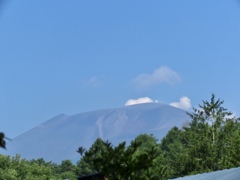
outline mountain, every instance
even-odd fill
[[[82,113],[70,116],[63,114],[57,116],[16,137],[11,141],[7,143],[7,150],[4,154],[13,155],[19,154],[26,159],[35,159],[43,157],[47,161],[52,161],[60,164],[62,160],[70,159],[74,162],[80,159],[80,155],[76,151],[80,145],[88,149],[99,136],[104,140],[108,140],[116,145],[124,140],[128,143],[141,133],[153,134],[158,139],[162,139],[173,126],[182,127],[186,122],[190,120],[185,111],[184,110],[167,105],[158,103],[144,103],[146,104],[141,104],[122,107]]]

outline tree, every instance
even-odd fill
[[[80,174],[78,175],[83,175],[92,173],[100,171],[93,165],[93,159],[97,160],[95,159],[101,158],[101,151],[105,151],[104,142],[99,138],[98,137],[94,143],[93,143],[91,147],[88,151],[88,153],[86,151],[86,149],[82,147],[79,147],[77,151],[81,156],[83,156],[77,164],[77,172]],[[91,151],[91,153],[95,152],[94,157],[93,156],[89,154]],[[86,152],[87,154],[89,156],[85,156]]]
[[[193,108],[193,112],[187,113],[192,120],[187,127],[183,127],[183,129],[179,129],[176,127],[172,128],[162,140],[160,145],[163,152],[164,157],[162,161],[166,164],[167,167],[171,167],[167,171],[167,178],[174,178],[187,175],[200,173],[218,170],[240,166],[240,127],[239,118],[234,117],[227,109],[223,107],[223,101],[219,99],[216,100],[215,96],[213,93],[210,101],[203,101],[199,108]]]
[[[0,147],[1,147],[5,149],[6,143],[4,139],[5,138],[4,133],[0,132]]]
[[[186,149],[185,149],[183,136],[184,132],[180,129],[177,127],[173,127],[161,141],[161,143],[160,145],[164,159],[165,163],[164,164],[167,171],[166,175],[164,177],[170,178],[174,178],[179,177],[182,175],[184,168],[186,160],[183,155],[186,154]]]
[[[133,157],[137,159],[139,155],[146,153],[152,149],[152,148],[156,150],[156,156],[157,156],[153,161],[152,165],[146,170],[145,169],[141,175],[141,178],[144,179],[148,180],[149,179],[154,180],[156,179],[157,180],[166,178],[168,173],[168,169],[164,160],[163,153],[161,150],[160,146],[157,141],[158,141],[152,134],[148,135],[149,134],[141,134],[135,138],[131,143],[129,147],[130,149],[133,142],[134,143],[136,142],[140,144],[140,145],[137,150],[134,154]]]
[[[73,163],[69,160],[66,160],[62,161],[62,162],[59,167],[60,168],[60,172],[74,172],[75,171],[75,167]]]
[[[141,153],[135,154],[141,145],[142,144],[136,141],[132,141],[130,146],[126,148],[126,143],[124,142],[120,143],[117,147],[113,147],[111,143],[107,141],[105,142],[100,139],[97,139],[90,149],[86,152],[84,148],[79,148],[78,151],[83,157],[82,158],[85,162],[89,163],[90,167],[96,171],[105,175],[110,179],[118,180],[123,179],[141,179],[143,173],[149,169],[153,164],[154,159],[157,157],[157,150],[153,147],[149,150],[147,150]]]
[[[6,156],[0,155],[0,179],[15,180],[31,180],[35,179],[44,180],[54,180],[54,179],[51,173],[51,169],[48,167],[41,165],[36,164],[38,163],[34,163],[25,159],[21,159],[19,154],[10,158],[10,156]]]
[[[235,161],[233,156],[235,154],[239,152],[239,119],[231,115],[233,114],[221,105],[225,102],[219,99],[216,100],[213,93],[210,102],[204,100],[202,105],[199,105],[199,109],[193,108],[193,113],[188,113],[192,121],[189,125],[189,127],[185,127],[184,138],[186,142],[186,147],[188,152],[185,157],[188,161],[187,172],[198,173],[200,172],[213,171],[226,168],[233,167],[240,165],[240,161]],[[235,158],[240,159],[239,154]]]

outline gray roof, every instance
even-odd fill
[[[227,169],[219,171],[218,171],[206,173],[194,175],[187,176],[179,178],[173,179],[176,180],[240,180],[240,167],[236,168]]]

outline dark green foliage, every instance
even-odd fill
[[[147,169],[142,172],[141,177],[143,179],[153,179],[151,180],[158,179],[162,179],[159,177],[166,177],[166,171],[167,167],[165,167],[164,162],[164,161],[159,144],[158,145],[157,140],[151,133],[150,135],[146,134],[142,134],[137,137],[136,137],[134,141],[131,142],[130,149],[135,142],[140,144],[137,150],[133,156],[137,158],[139,154],[144,154],[148,155],[148,152],[152,150],[150,149],[155,149],[156,153],[156,159],[155,157],[151,165]]]
[[[163,139],[160,145],[163,152],[163,156],[165,161],[165,167],[168,167],[168,174],[167,178],[169,176],[172,178],[181,176],[185,165],[184,166],[185,159],[183,155],[186,154],[186,150],[185,148],[183,135],[184,135],[183,131],[177,128],[178,127],[173,127]]]
[[[0,132],[0,147],[1,147],[5,149],[6,143],[4,139],[5,138],[4,133]]]
[[[77,164],[77,170],[80,176],[81,175],[89,174],[91,173],[98,172],[98,171],[93,165],[93,160],[94,158],[97,159],[101,157],[101,152],[102,151],[104,150],[104,143],[99,137],[93,144],[88,153],[89,155],[89,157],[85,157],[80,160]],[[76,151],[81,155],[83,156],[86,152],[86,150],[82,147],[81,147]],[[93,156],[90,156],[90,154],[93,154]],[[99,151],[97,150],[98,149],[99,149]]]
[[[58,176],[64,179],[76,179],[77,176],[76,171],[76,166],[69,160],[64,160],[58,167]]]
[[[81,159],[81,160],[77,162],[77,165],[76,170],[77,174],[83,176],[81,175],[91,174],[97,171],[92,168],[94,167],[91,167],[90,163],[86,162],[86,160],[82,158]]]
[[[62,162],[59,166],[59,168],[60,172],[74,172],[75,170],[75,165],[69,160],[66,160],[62,161]]]
[[[97,139],[90,149],[86,152],[82,153],[83,148],[81,148],[77,151],[83,154],[83,161],[89,163],[89,167],[95,171],[95,172],[99,172],[106,175],[110,179],[144,179],[143,175],[149,168],[153,166],[154,160],[157,156],[157,148],[153,147],[148,148],[147,150],[143,150],[145,146],[141,146],[141,142],[138,140],[132,141],[130,146],[127,148],[125,142],[121,143],[117,146],[113,147],[111,143],[107,142],[103,142],[101,139]]]

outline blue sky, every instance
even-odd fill
[[[240,114],[240,98],[239,94],[240,86],[239,78],[240,56],[240,1],[236,0],[229,1],[223,0],[173,0],[151,1],[134,0],[130,1],[78,0],[65,1],[61,0],[42,0],[8,1],[0,0],[0,108],[1,130],[9,137],[12,138],[60,113],[71,115],[82,112],[115,107],[120,107],[126,104],[149,101],[165,103],[188,109],[197,106],[201,101],[210,99],[212,92],[225,101],[224,106],[236,114]]]

